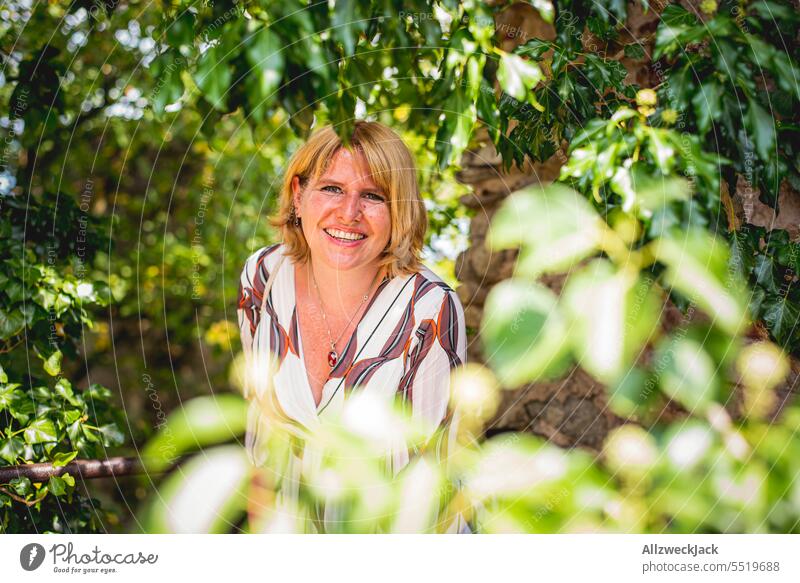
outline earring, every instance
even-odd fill
[[[294,205],[293,205],[291,209],[290,215],[289,218],[289,222],[293,224],[293,226],[298,227],[300,226],[300,217],[297,216],[296,211]]]

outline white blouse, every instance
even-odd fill
[[[424,422],[432,434],[440,424],[450,422],[451,439],[455,430],[448,413],[451,369],[466,362],[466,332],[463,308],[455,292],[430,270],[424,267],[416,274],[383,279],[324,386],[319,406],[314,401],[306,370],[296,308],[294,264],[287,256],[281,264],[266,301],[262,302],[266,283],[284,251],[284,245],[276,244],[262,248],[249,257],[241,275],[238,305],[238,315],[243,349],[247,358],[271,353],[278,363],[273,378],[273,389],[283,413],[294,422],[311,429],[325,416],[339,414],[347,397],[356,386],[388,399],[398,396],[410,405],[412,418]],[[265,461],[260,441],[261,412],[254,398],[249,409],[246,438],[246,448],[253,464],[260,467]],[[386,454],[395,474],[409,462],[408,450],[402,443]]]

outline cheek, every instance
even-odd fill
[[[379,220],[375,222],[374,230],[377,235],[377,239],[384,245],[387,243],[391,236],[391,220],[389,216],[383,217]]]

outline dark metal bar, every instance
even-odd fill
[[[8,483],[11,479],[24,476],[35,482],[44,482],[53,476],[59,476],[67,472],[76,478],[87,479],[133,475],[145,473],[138,458],[115,457],[102,460],[74,460],[65,466],[61,467],[55,467],[49,463],[41,463],[20,465],[16,466],[0,467],[0,484]]]

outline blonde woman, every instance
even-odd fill
[[[276,359],[272,387],[282,415],[300,426],[311,428],[324,416],[338,413],[354,386],[384,398],[405,400],[412,414],[432,431],[447,420],[450,370],[466,362],[466,334],[463,309],[454,291],[419,261],[428,219],[418,188],[414,160],[407,146],[395,132],[378,122],[356,122],[350,146],[345,148],[331,126],[316,131],[291,159],[284,178],[277,211],[271,222],[280,231],[282,243],[260,249],[247,260],[241,276],[238,311],[243,348],[248,359],[269,353]],[[257,466],[264,464],[261,408],[252,400],[245,443],[252,462]],[[408,449],[399,447],[386,453],[395,474],[409,462]]]

